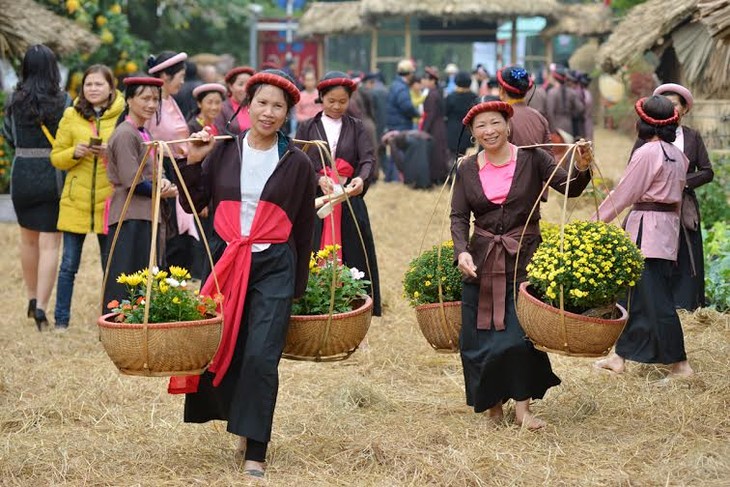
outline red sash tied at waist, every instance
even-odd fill
[[[214,267],[223,297],[223,311],[224,319],[221,343],[208,369],[215,374],[213,385],[218,386],[227,372],[232,360],[240,328],[250,274],[252,254],[252,245],[258,243],[284,243],[288,241],[292,225],[286,213],[277,205],[264,201],[259,202],[248,236],[241,236],[240,215],[241,201],[222,201],[215,210],[214,225],[217,234],[228,243],[223,254]],[[168,392],[175,394],[196,392],[198,388],[199,376],[171,377]],[[214,278],[211,273],[201,290],[201,295],[215,295],[217,291]]]
[[[493,322],[496,330],[500,331],[506,329],[504,324],[507,285],[506,266],[507,255],[513,256],[517,254],[522,227],[516,228],[504,234],[494,234],[482,228],[475,227],[475,235],[489,239],[481,269],[480,288],[477,319],[477,329],[490,330]],[[525,232],[525,237],[539,235],[539,228],[537,224],[529,224]]]
[[[324,219],[322,235],[320,248],[322,249],[329,245],[339,245],[340,247],[337,252],[338,259],[342,262],[342,252],[341,248],[342,244],[341,231],[342,205],[340,204],[335,206],[330,216]],[[326,166],[319,173],[328,176],[333,184],[342,184],[354,174],[354,167],[347,161],[338,157],[335,161],[335,166],[340,179],[338,182],[334,171],[330,167]],[[332,219],[334,219],[334,235],[332,227]]]

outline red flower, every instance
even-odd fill
[[[198,312],[202,315],[205,315],[207,310],[206,306],[202,304],[201,304],[197,306],[197,308]]]
[[[109,309],[113,309],[119,307],[120,302],[119,304],[118,300],[111,300],[107,305],[107,306]]]
[[[131,310],[132,308],[133,307],[129,304],[124,304],[122,307],[123,310]]]
[[[140,304],[144,301],[145,297],[143,296],[139,296],[136,301],[136,304]]]

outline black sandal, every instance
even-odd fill
[[[36,299],[30,299],[28,303],[27,316],[28,318],[33,319],[35,318],[35,313],[36,309],[37,301]]]
[[[38,331],[42,331],[42,329],[49,327],[49,323],[45,313],[41,308],[36,308],[34,313],[34,317]]]

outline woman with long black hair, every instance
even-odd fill
[[[64,111],[71,101],[70,97],[60,89],[60,74],[55,55],[47,46],[40,44],[29,47],[22,61],[21,79],[7,106],[3,129],[7,140],[15,149],[11,177],[11,198],[20,228],[20,260],[28,299],[27,316],[34,319],[39,331],[48,326],[48,320],[45,313],[56,278],[61,235],[57,230],[60,197],[64,176],[51,165],[50,156],[55,134]]]

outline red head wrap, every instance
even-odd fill
[[[289,80],[283,72],[276,70],[266,70],[255,74],[249,79],[246,85],[246,93],[248,93],[251,87],[257,84],[267,84],[279,87],[290,95],[295,105],[300,101],[300,91],[293,82]]]
[[[123,83],[127,86],[138,85],[159,87],[163,86],[164,82],[162,79],[153,77],[128,77],[123,79]]]
[[[498,83],[508,92],[519,95],[523,95],[527,93],[533,86],[533,80],[529,77],[529,73],[522,68],[519,68],[524,75],[528,77],[528,85],[526,90],[522,90],[508,83],[504,78],[502,72],[506,70],[512,69],[512,67],[508,67],[503,70],[498,70],[496,74]]]
[[[643,107],[644,103],[647,99],[647,96],[638,100],[635,105],[635,109],[640,119],[647,123],[651,125],[658,126],[664,126],[678,123],[679,117],[676,108],[674,109],[672,117],[663,120],[654,118],[650,116],[645,112]]]
[[[227,72],[224,77],[224,81],[229,84],[231,84],[239,74],[247,74],[253,76],[256,72],[254,69],[248,66],[239,66],[235,67]]]
[[[514,112],[512,107],[510,104],[500,101],[490,101],[481,103],[480,103],[471,108],[467,114],[463,119],[462,123],[466,126],[470,125],[473,119],[479,114],[485,112],[496,111],[504,114],[507,119],[511,118]]]

